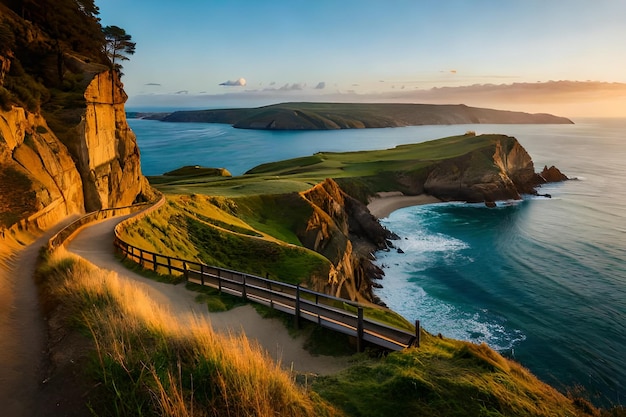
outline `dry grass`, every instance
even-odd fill
[[[296,385],[292,376],[269,358],[262,349],[242,336],[224,336],[216,334],[208,321],[190,315],[182,320],[175,318],[166,310],[157,305],[138,287],[121,281],[115,273],[101,270],[63,250],[59,250],[50,256],[40,275],[47,277],[45,287],[50,297],[63,305],[73,323],[91,334],[95,345],[94,374],[100,385],[96,398],[91,397],[92,405],[97,414],[112,415],[227,416],[311,416],[340,414],[316,395]]]

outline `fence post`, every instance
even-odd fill
[[[357,350],[358,352],[362,352],[364,347],[363,344],[364,321],[363,312],[363,308],[359,306],[358,308],[357,317]]]
[[[202,286],[204,286],[204,265],[202,264],[200,264],[201,283]]]
[[[171,261],[171,257],[168,256],[167,258],[168,264],[168,274],[171,275],[172,275],[172,268]]]
[[[415,343],[418,348],[420,347],[421,338],[420,321],[421,320],[417,320],[415,321],[416,335],[416,339]]]
[[[155,253],[153,253],[153,268],[154,272],[157,272],[157,254]]]
[[[295,312],[294,321],[294,325],[296,329],[300,328],[299,324],[300,312],[300,284],[296,284],[296,292],[295,309],[294,314]]]
[[[242,297],[245,303],[247,301],[246,288],[246,275],[244,274],[242,274]]]
[[[187,262],[183,262],[183,268],[185,280],[188,282],[189,280],[189,276],[188,271]]]
[[[221,273],[221,269],[217,269],[218,287],[218,292],[221,296],[222,290],[222,286]]]
[[[143,249],[140,248],[139,251],[139,265],[142,267],[144,267],[144,254]]]

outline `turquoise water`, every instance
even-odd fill
[[[500,202],[497,208],[454,203],[407,208],[395,212],[382,222],[402,238],[397,243],[405,253],[381,252],[376,255],[387,273],[377,294],[391,307],[411,320],[419,319],[430,332],[478,343],[484,342],[519,361],[545,381],[563,390],[579,385],[584,387],[598,404],[626,404],[626,188],[626,119],[580,119],[573,125],[536,126],[511,125],[428,126],[387,129],[299,132],[270,132],[233,129],[226,125],[176,124],[139,120],[129,121],[138,138],[144,174],[157,174],[185,165],[225,167],[237,175],[261,163],[310,154],[315,152],[389,148],[399,144],[424,141],[474,130],[478,133],[502,133],[515,136],[532,156],[537,170],[552,163],[577,180],[543,187],[554,198],[528,197],[518,202]]]

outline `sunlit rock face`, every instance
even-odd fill
[[[25,220],[32,226],[42,229],[46,229],[68,215],[84,211],[82,182],[73,160],[65,146],[48,127],[43,117],[27,112],[22,108],[14,107],[10,110],[0,112],[0,212],[5,216],[2,226],[6,227],[20,220]]]
[[[144,198],[151,188],[141,173],[140,158],[135,136],[127,124],[124,107],[127,97],[117,76],[106,70],[95,75],[85,91],[85,108],[79,124],[73,127],[70,143],[63,143],[47,124],[44,117],[16,106],[0,111],[0,214],[0,227],[7,228],[19,222],[26,228],[32,227],[45,230],[68,215],[112,207],[126,206]]]
[[[534,165],[530,156],[515,138],[498,135],[493,135],[492,145],[461,156],[457,158],[445,160],[435,166],[428,175],[423,186],[424,192],[444,200],[455,200],[473,202],[480,202],[522,198],[520,194],[535,193],[534,188],[542,181],[534,171]]]
[[[312,206],[313,211],[299,237],[304,246],[320,253],[330,260],[332,264],[327,280],[317,282],[314,289],[351,300],[377,302],[372,290],[372,281],[383,276],[382,271],[372,263],[372,253],[377,250],[386,248],[390,239],[395,237],[380,225],[363,204],[345,193],[333,179],[327,180],[300,194]]]
[[[127,124],[124,107],[127,97],[117,76],[109,70],[95,76],[85,91],[86,109],[83,119],[77,128],[79,141],[78,150],[79,154],[78,165],[84,185],[85,209],[89,211],[132,204],[141,194],[146,185],[141,174],[139,150],[136,143],[136,137]]]

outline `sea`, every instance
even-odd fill
[[[391,148],[401,144],[421,142],[467,132],[504,134],[516,137],[533,159],[536,171],[553,164],[573,180],[541,186],[540,193],[551,197],[525,196],[520,201],[499,201],[496,208],[458,202],[417,206],[397,210],[380,222],[401,237],[395,243],[402,251],[377,252],[377,262],[386,271],[378,295],[386,304],[412,322],[416,320],[429,332],[451,338],[486,344],[521,363],[541,379],[564,392],[584,393],[595,404],[603,406],[626,405],[626,119],[578,118],[573,125],[456,125],[326,131],[275,131],[241,130],[223,124],[171,123],[129,118],[129,124],[137,136],[144,175],[156,175],[187,165],[227,168],[234,175],[240,175],[262,163],[309,155],[321,151],[333,152]]]

